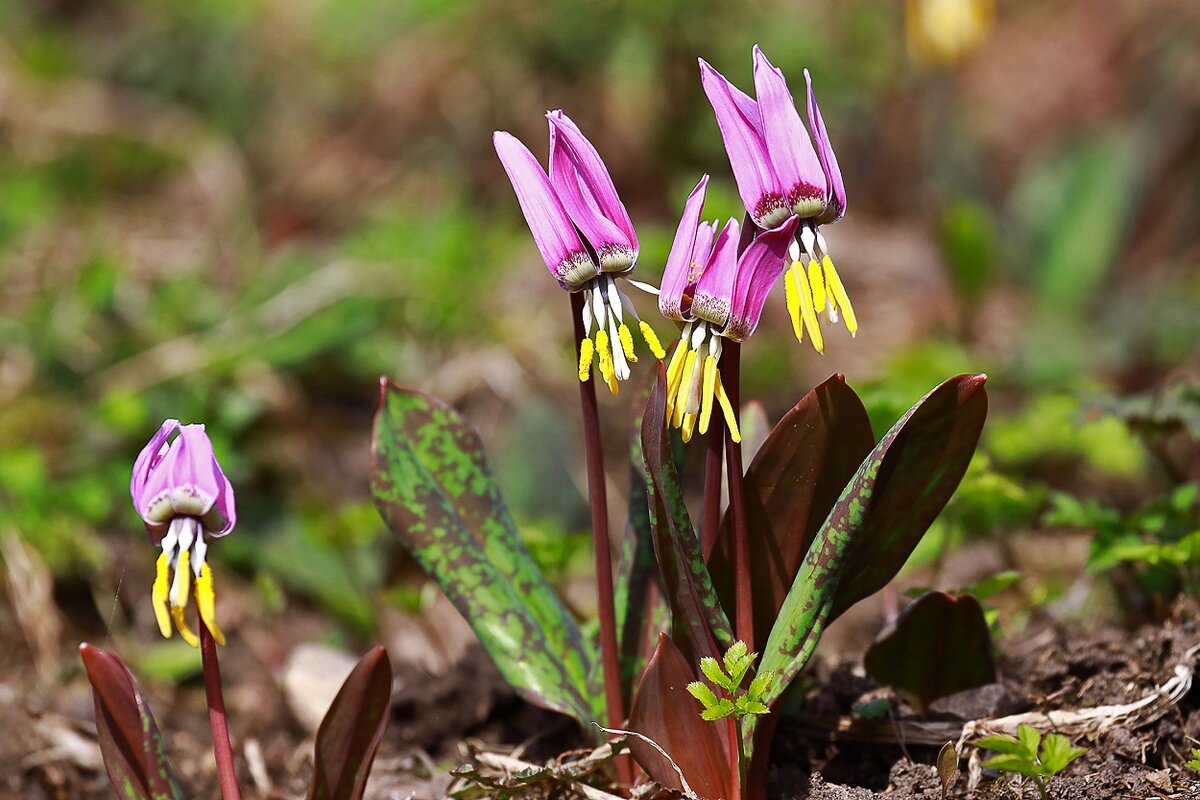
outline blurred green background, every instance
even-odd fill
[[[480,428],[515,514],[538,556],[562,580],[587,571],[586,520],[567,299],[545,272],[490,143],[493,129],[509,129],[545,157],[545,109],[565,108],[603,153],[643,241],[639,276],[656,283],[683,199],[702,171],[714,175],[707,214],[740,213],[719,135],[697,77],[697,55],[749,89],[751,45],[758,42],[798,89],[808,66],[849,187],[848,216],[825,231],[862,323],[856,340],[832,327],[823,358],[791,338],[780,290],[745,355],[744,395],[761,399],[771,420],[832,371],[843,371],[868,402],[878,434],[933,384],[959,371],[988,371],[994,408],[979,459],[920,559],[944,543],[1062,529],[1107,530],[1113,542],[1176,541],[1198,526],[1194,495],[1175,496],[1197,478],[1200,429],[1200,5],[1184,0],[1036,0],[1001,2],[960,55],[937,50],[900,3],[862,0],[728,4],[703,0],[547,2],[485,0],[13,0],[0,4],[0,531],[17,535],[45,560],[76,636],[128,623],[153,631],[146,593],[152,558],[126,492],[130,463],[164,417],[205,422],[238,495],[239,532],[211,551],[220,580],[245,586],[267,621],[298,605],[329,616],[348,635],[373,635],[380,606],[422,604],[367,495],[370,426],[381,373],[455,403]],[[615,514],[622,501],[625,447],[636,390],[603,401]],[[670,330],[650,302],[638,301],[664,339]]]

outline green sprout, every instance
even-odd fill
[[[1067,737],[1057,734],[1049,734],[1043,739],[1035,728],[1020,724],[1017,737],[1002,734],[986,736],[972,743],[977,747],[998,753],[985,762],[983,767],[1000,772],[1019,774],[1033,779],[1043,800],[1048,800],[1047,784],[1048,779],[1062,772],[1067,766],[1086,752],[1084,748],[1073,747]]]
[[[731,716],[735,717],[740,779],[744,785],[747,762],[740,721],[745,717],[769,714],[770,710],[761,700],[775,676],[771,671],[764,671],[752,679],[744,692],[740,687],[759,654],[749,652],[744,641],[739,640],[733,643],[724,655],[722,663],[711,657],[702,658],[700,668],[704,676],[721,691],[721,696],[703,681],[694,681],[687,686],[687,691],[703,705],[701,716],[705,721],[717,721]]]
[[[1193,758],[1184,765],[1194,770],[1200,771],[1200,748],[1193,748],[1191,754]]]

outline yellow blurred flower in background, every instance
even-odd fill
[[[907,0],[906,17],[906,32],[909,55],[917,63],[930,66],[951,66],[972,53],[985,41],[992,28],[994,13],[994,0]]]

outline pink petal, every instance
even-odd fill
[[[569,216],[598,255],[602,271],[626,271],[632,267],[638,253],[638,242],[631,220],[617,193],[609,173],[596,149],[573,122],[560,109],[546,113],[550,126],[550,176],[553,187]]]
[[[697,280],[693,275],[695,262],[693,256],[699,247],[698,232],[701,226],[700,219],[703,208],[709,176],[705,173],[688,197],[665,266],[660,289],[659,300],[660,311],[667,318],[681,322],[691,318],[688,311],[691,303],[684,298]]]
[[[177,451],[177,456],[172,460],[169,470],[169,489],[174,512],[178,515],[202,517],[208,514],[223,486],[210,441],[202,424],[183,425],[178,436],[171,448]]]
[[[801,120],[782,71],[772,65],[759,48],[754,46],[754,75],[757,98],[767,145],[773,167],[787,193],[787,204],[790,210],[802,217],[816,216],[824,208],[826,193],[826,178],[810,137]]]
[[[166,419],[137,457],[131,475],[130,490],[132,501],[138,513],[143,516],[147,501],[154,495],[147,496],[146,488],[154,470],[166,455],[168,450],[168,440],[180,426],[178,420]]]
[[[828,190],[826,208],[817,221],[822,224],[838,221],[845,213],[847,199],[842,175],[813,91],[811,77],[806,68],[804,72],[807,85],[807,106],[809,121],[815,137],[819,159],[827,180]]]
[[[704,60],[699,59],[702,84],[713,108],[741,197],[746,208],[756,223],[763,227],[771,227],[786,219],[785,190],[772,167],[757,103],[735,87]]]
[[[724,328],[733,304],[733,295],[739,267],[736,253],[740,230],[736,219],[730,218],[716,239],[712,251],[696,288],[692,309],[694,316]]]
[[[724,335],[737,341],[744,341],[754,332],[760,319],[763,307],[771,289],[786,269],[788,249],[793,239],[799,219],[794,216],[779,227],[759,234],[749,245],[739,260],[736,282],[733,293],[733,306]]]
[[[552,189],[549,180],[538,162],[525,146],[509,133],[497,130],[493,137],[494,146],[513,187],[536,244],[549,270],[563,288],[575,292],[600,272],[588,254],[561,202]]]

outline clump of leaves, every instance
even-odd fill
[[[714,721],[733,715],[739,718],[748,715],[763,715],[769,713],[769,709],[761,700],[773,677],[772,673],[764,672],[754,677],[745,691],[740,691],[741,684],[759,654],[749,652],[746,644],[739,639],[725,652],[722,663],[711,657],[704,657],[700,663],[700,670],[710,682],[723,691],[724,695],[718,696],[704,681],[694,681],[687,686],[687,691],[703,705],[701,716],[705,721]]]
[[[1049,797],[1047,787],[1049,779],[1060,773],[1071,763],[1085,753],[1085,749],[1072,746],[1069,739],[1059,734],[1049,734],[1043,740],[1036,728],[1020,724],[1017,737],[1003,734],[992,735],[976,740],[973,744],[979,748],[994,751],[996,755],[984,762],[985,768],[1000,772],[1017,774],[1031,778],[1037,787],[1043,800]]]

